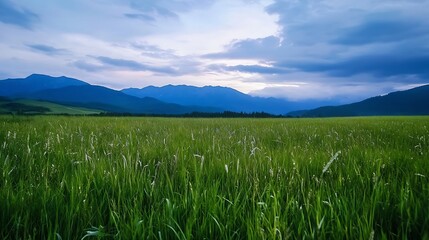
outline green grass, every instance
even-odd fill
[[[40,107],[49,109],[49,111],[45,112],[41,112],[44,114],[61,114],[80,115],[84,115],[97,114],[104,111],[99,110],[68,106],[49,102],[33,100],[23,99],[18,99],[20,100],[5,101],[7,102],[1,101],[0,102],[0,113],[7,113],[11,111],[12,110],[1,105],[7,103],[21,104],[24,106],[37,107],[35,108]],[[12,109],[13,112],[16,112],[17,110]],[[39,113],[37,112],[32,112],[35,113]]]
[[[429,239],[429,117],[336,118],[328,119],[190,119],[142,118],[60,117],[45,116],[28,117],[0,116],[0,239],[231,239]]]

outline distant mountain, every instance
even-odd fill
[[[53,77],[45,75],[39,74],[33,74],[25,78],[8,79],[0,81],[0,96],[14,96],[18,94],[22,94],[21,95],[38,91],[50,89],[55,89],[70,86],[80,86],[89,85],[88,83],[75,79],[62,76],[63,77]]]
[[[248,113],[261,112],[294,116],[315,117],[354,116],[399,115],[429,115],[429,85],[419,87],[404,91],[394,92],[387,95],[370,98],[360,102],[332,107],[333,102],[306,101],[294,102],[281,99],[256,97],[245,94],[231,88],[214,86],[197,87],[184,85],[157,87],[150,86],[140,89],[130,88],[119,91],[100,86],[91,85],[81,80],[65,77],[54,77],[38,74],[34,74],[24,78],[0,80],[0,99],[4,113],[10,110],[29,111],[33,109],[42,111],[44,107],[51,109],[54,105],[47,107],[46,102],[60,104],[59,109],[69,106],[84,108],[84,112],[103,112],[141,114],[181,114],[197,112],[213,113],[227,111]],[[328,107],[313,108],[322,105],[332,105]],[[34,101],[25,102],[25,98]],[[46,103],[34,103],[40,101]]]
[[[370,116],[393,115],[429,115],[429,85],[423,86],[403,91],[393,92],[383,96],[373,97],[360,102],[345,105],[322,107],[307,111],[302,112],[300,116],[309,117],[320,117],[353,116]]]
[[[171,104],[152,98],[141,98],[130,96],[121,92],[104,87],[91,85],[83,81],[66,77],[54,77],[38,74],[33,74],[26,78],[8,79],[0,81],[0,96],[15,99],[28,99],[46,101],[63,105],[87,108],[116,113],[149,114],[179,114],[195,112],[219,112],[222,110],[210,107],[190,106],[182,106],[178,104]],[[23,107],[21,103],[17,104],[7,103],[12,107]]]
[[[98,109],[110,112],[119,113],[146,114],[178,114],[189,113],[198,111],[205,112],[215,112],[217,109],[206,107],[180,106],[182,105],[166,103],[153,98],[139,98],[131,96],[115,90],[100,86],[95,86],[87,84],[88,85],[72,86],[61,88],[44,90],[36,92],[15,95],[14,98],[23,98],[41,100],[68,105],[88,108],[93,109]]]
[[[195,105],[210,106],[227,111],[242,112],[265,112],[273,114],[285,114],[292,110],[315,108],[313,107],[320,106],[313,102],[292,102],[282,99],[255,97],[242,93],[234,89],[225,87],[213,86],[198,87],[192,86],[180,85],[176,86],[172,85],[167,85],[162,87],[157,87],[151,86],[139,89],[133,88],[123,89],[122,92],[132,96],[143,98],[146,97],[152,97],[162,101],[184,105]]]

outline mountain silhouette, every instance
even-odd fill
[[[301,113],[301,116],[306,117],[331,117],[354,116],[372,116],[393,115],[391,116],[400,115],[429,115],[429,85],[418,87],[409,90],[393,92],[386,95],[369,98],[360,102],[337,106],[329,106],[317,108],[309,111],[305,111]]]
[[[75,79],[62,76],[63,77],[52,77],[47,75],[37,74],[33,74],[25,78],[8,79],[0,81],[0,96],[14,96],[18,94],[22,95],[28,93],[44,90],[51,89],[55,89],[70,86],[79,86],[90,85],[83,81]]]

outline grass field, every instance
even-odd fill
[[[288,239],[429,239],[429,117],[399,117],[323,119],[188,119],[144,118],[60,117],[45,116],[27,117],[0,116],[0,239],[7,239]]]

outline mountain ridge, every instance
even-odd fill
[[[49,89],[55,89],[64,87],[69,86],[78,86],[89,85],[88,83],[81,80],[76,79],[63,76],[57,77],[52,77],[47,75],[39,74],[32,74],[24,78],[10,78],[0,81],[0,96],[4,96],[8,97],[13,96],[19,94],[23,94],[42,90]]]
[[[429,84],[406,90],[393,92],[383,95],[372,97],[359,102],[336,106],[325,106],[303,112],[300,116],[307,117],[334,117],[357,116],[363,116],[400,115],[429,115]]]
[[[257,97],[246,94],[232,88],[220,86],[208,86],[200,87],[185,85],[173,85],[169,84],[161,87],[150,86],[142,88],[129,88],[123,89],[120,91],[133,96],[140,97],[152,97],[167,102],[185,105],[193,105],[197,104],[206,106],[210,106],[223,109],[226,111],[243,112],[247,113],[256,112],[264,112],[272,114],[279,114],[284,115],[290,111],[304,108],[309,109],[318,106],[315,102],[308,101],[296,102],[289,101],[284,99],[274,98]]]

